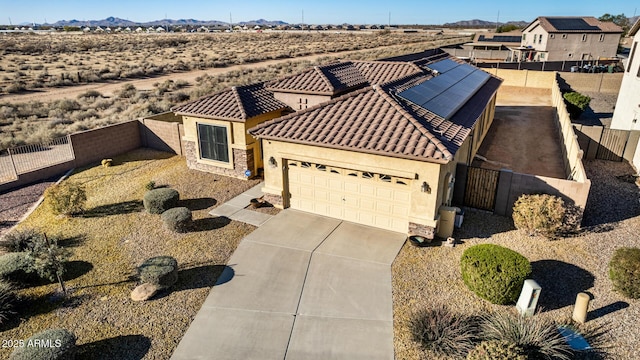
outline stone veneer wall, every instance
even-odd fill
[[[430,226],[419,224],[414,223],[410,222],[409,225],[409,235],[416,235],[425,237],[427,239],[433,239],[435,234],[435,228]]]
[[[198,153],[196,143],[192,141],[184,141],[185,153],[188,168],[202,171],[244,179],[248,179],[245,175],[245,170],[254,168],[254,154],[252,149],[247,150],[239,149],[232,149],[233,155],[232,153],[234,168],[232,169],[226,168],[204,163],[198,162]],[[256,175],[252,173],[252,177]]]

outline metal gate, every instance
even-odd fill
[[[494,211],[499,175],[499,171],[490,169],[486,169],[475,167],[468,167],[465,192],[464,197],[464,204],[470,207],[492,211]]]

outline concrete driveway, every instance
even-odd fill
[[[211,292],[172,356],[173,360],[194,359],[394,359],[392,304],[391,266],[407,235],[382,230],[288,209],[281,212],[243,239],[229,261],[227,269]]]

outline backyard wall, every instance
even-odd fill
[[[136,120],[126,122],[77,133],[71,134],[71,140],[75,155],[74,167],[80,167],[133,150],[142,146],[139,128],[139,122]]]
[[[140,119],[140,133],[142,142],[142,146],[162,151],[171,152],[181,156],[185,154],[184,145],[182,139],[184,133],[184,129],[181,116],[175,116],[173,112],[169,112],[149,117]]]
[[[589,73],[566,73],[560,73],[559,75],[566,85],[575,91],[582,92],[613,93],[617,94],[620,88],[623,76],[623,73],[595,73],[597,74]]]
[[[490,69],[482,69],[487,72],[503,79],[503,86],[511,86],[522,87],[539,88],[550,89],[555,79],[555,72],[549,72],[526,70],[514,70],[506,69],[492,68]]]

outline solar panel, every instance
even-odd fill
[[[399,93],[398,96],[438,115],[446,119],[450,119],[489,79],[491,76],[483,71],[466,64],[459,64],[448,59],[451,63],[442,61],[429,65],[429,67],[435,70],[442,69],[450,69],[422,83],[412,87]],[[457,64],[455,67],[451,67],[452,63]],[[431,66],[436,64],[435,68]]]
[[[517,43],[521,42],[521,36],[511,36],[499,35],[495,36],[492,38],[487,38],[483,35],[479,35],[478,42],[510,42]]]
[[[430,69],[435,70],[442,74],[446,73],[446,72],[459,66],[460,64],[452,60],[447,58],[427,65]]]
[[[597,26],[589,25],[583,18],[547,18],[550,24],[554,27],[559,31],[596,31],[601,29]]]

